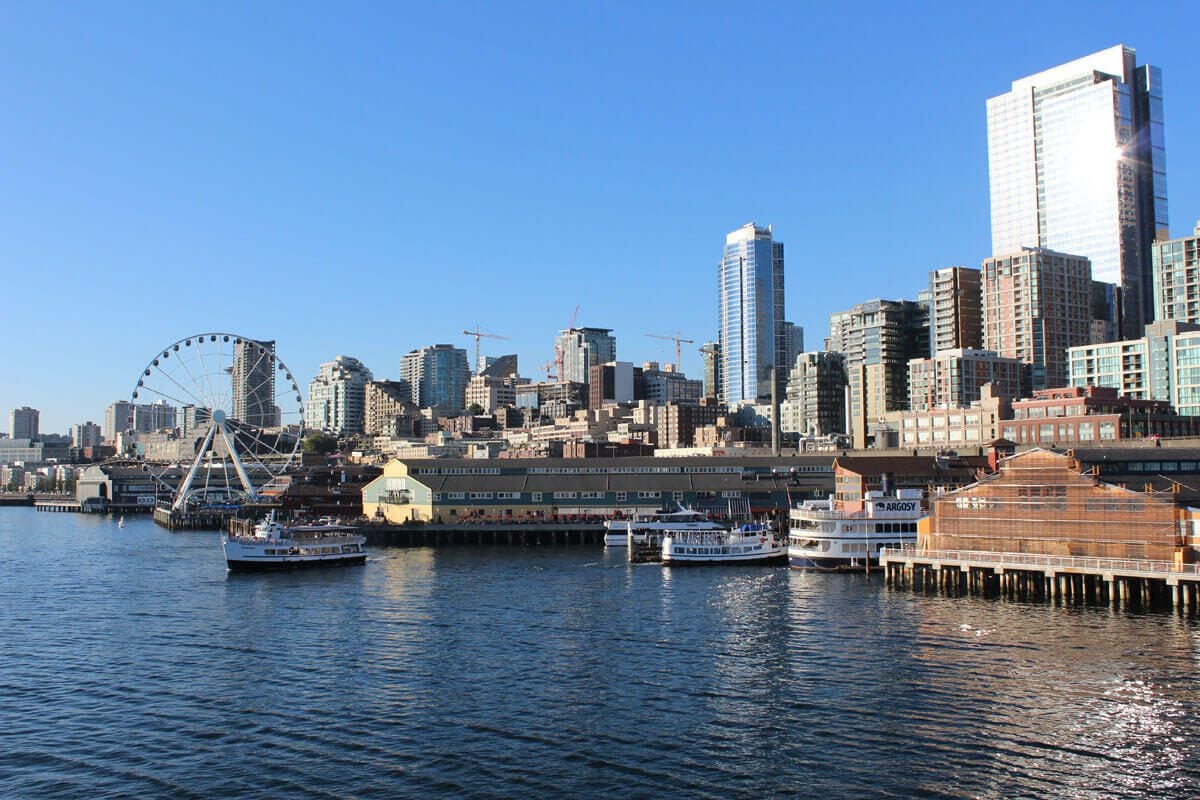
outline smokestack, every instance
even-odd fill
[[[777,458],[780,454],[781,422],[780,424],[780,408],[778,394],[778,384],[776,378],[777,375],[776,368],[772,367],[770,374],[771,385],[772,427],[772,452]]]

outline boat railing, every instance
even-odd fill
[[[880,548],[880,558],[911,558],[934,561],[951,561],[961,563],[975,563],[981,566],[1055,568],[1067,570],[1126,573],[1131,572],[1170,575],[1200,575],[1200,563],[1189,564],[1158,560],[1116,559],[1002,552],[959,550],[939,550],[922,548],[912,545]]]

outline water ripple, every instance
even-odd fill
[[[593,548],[475,548],[376,550],[365,568],[275,575],[225,575],[214,534],[171,534],[134,519],[119,533],[107,519],[2,509],[0,521],[0,795],[4,797],[572,797],[1191,797],[1200,783],[1197,692],[1200,633],[1194,621],[1170,615],[894,592],[859,576],[806,575],[779,569],[668,570],[628,564]]]

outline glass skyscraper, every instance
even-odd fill
[[[773,240],[771,227],[759,228],[752,222],[727,235],[718,277],[719,309],[720,399],[729,404],[765,402],[771,397],[771,369],[777,368],[777,382],[781,388],[786,386],[788,337],[784,322],[784,244]]]
[[[1168,231],[1161,74],[1157,67],[1136,64],[1134,49],[1119,45],[1012,82],[1011,91],[987,101],[989,169],[993,256],[1002,256],[1028,246],[1088,257],[1092,263],[1093,279],[1122,287],[1126,301],[1124,330],[1127,335],[1141,335],[1141,327],[1153,317],[1151,245]]]

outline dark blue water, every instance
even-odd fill
[[[1200,794],[1200,626],[1174,615],[917,595],[850,576],[804,575],[781,568],[635,568],[599,549],[373,549],[366,567],[265,575],[227,575],[214,533],[167,533],[141,518],[121,530],[109,519],[0,508],[0,793],[1,797],[823,797],[1194,797]]]

